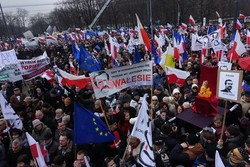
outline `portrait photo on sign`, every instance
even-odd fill
[[[242,71],[228,71],[220,70],[218,71],[217,86],[217,96],[218,98],[233,101],[239,101],[240,99],[241,93],[242,75]]]

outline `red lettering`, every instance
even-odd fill
[[[116,87],[120,87],[121,83],[121,80],[120,79],[116,79],[115,81],[114,79],[114,83]]]
[[[137,77],[137,81],[142,81],[142,75],[138,75]]]
[[[151,76],[152,75],[148,74],[146,76],[146,81],[151,81]]]
[[[110,79],[106,81],[107,86],[111,87],[109,88],[112,89],[110,88],[115,88],[115,85],[113,83],[113,79]]]
[[[121,85],[126,84],[126,80],[124,79],[122,79]]]

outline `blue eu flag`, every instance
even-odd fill
[[[79,61],[80,55],[80,50],[77,44],[76,43],[72,43],[72,50],[74,57],[77,61]]]
[[[161,60],[162,59],[158,56],[156,48],[153,41],[151,43],[152,53],[154,57],[154,60],[155,64],[159,64]]]
[[[77,102],[75,102],[74,107],[74,144],[100,143],[107,142],[111,141],[115,139],[114,135],[110,132],[104,122],[98,117],[92,113],[92,112],[85,108],[80,106]]]
[[[134,57],[133,61],[134,59],[134,64],[139,63],[141,60],[141,56],[139,52],[138,53],[137,49],[135,49],[134,53]]]
[[[80,54],[78,62],[80,67],[85,70],[92,72],[101,70],[101,66],[100,64],[91,53],[90,53],[82,46],[80,46]]]

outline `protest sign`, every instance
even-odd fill
[[[146,61],[148,62],[144,62],[132,65],[120,67],[114,69],[110,69],[103,71],[94,72],[90,74],[91,80],[91,81],[96,98],[99,98],[111,95],[120,91],[125,88],[138,86],[145,85],[152,85],[153,78],[152,75],[152,62],[150,61]]]
[[[218,70],[217,89],[216,93],[217,97],[221,99],[233,101],[238,102],[240,101],[241,93],[241,89],[243,73],[242,71],[232,71]]]
[[[0,71],[0,83],[7,82],[15,82],[23,79],[22,74],[20,68],[18,64],[14,64],[12,65],[7,65],[3,68]]]
[[[15,64],[19,64],[16,54],[14,49],[11,50],[2,52],[0,52],[0,68],[1,70],[4,66],[9,65]]]
[[[38,76],[44,72],[49,68],[49,64],[50,62],[46,52],[44,52],[43,55],[36,57],[32,59],[26,60],[19,60],[20,64],[21,64],[22,74],[24,79],[27,80],[31,79]]]
[[[7,51],[1,52],[0,53],[0,82],[15,82],[19,80],[22,80],[21,67],[19,61],[18,62],[16,54],[14,50],[15,49]]]

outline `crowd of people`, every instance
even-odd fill
[[[191,32],[187,32],[186,48],[188,52],[188,60],[182,62],[182,67],[178,66],[180,62],[176,60],[176,68],[191,72],[184,85],[174,84],[169,85],[163,68],[156,63],[153,67],[153,74],[154,78],[152,96],[150,87],[143,86],[125,89],[113,95],[96,100],[94,92],[90,84],[84,88],[61,86],[57,81],[49,82],[45,78],[37,77],[29,81],[19,81],[15,83],[6,82],[1,84],[1,93],[11,105],[22,121],[23,129],[10,128],[8,120],[0,118],[0,167],[20,167],[37,166],[32,156],[25,132],[29,133],[47,152],[44,158],[48,166],[55,167],[83,167],[87,166],[96,167],[122,167],[143,166],[137,162],[141,146],[140,140],[130,135],[141,105],[143,95],[147,93],[150,95],[148,99],[149,107],[152,112],[152,136],[155,161],[157,167],[191,166],[196,167],[215,167],[215,152],[218,151],[225,166],[236,166],[241,167],[250,165],[250,74],[244,70],[244,84],[241,103],[229,102],[227,106],[228,113],[226,117],[225,127],[223,130],[223,115],[218,115],[213,118],[213,124],[202,129],[175,117],[186,110],[190,109],[195,102],[195,98],[198,94],[200,85],[200,52],[191,52],[190,47],[191,43],[189,37]],[[79,103],[97,115],[105,122],[104,113],[111,131],[116,138],[113,142],[77,145],[73,144],[74,132],[74,101]],[[80,75],[89,76],[89,72],[83,69],[79,69],[71,48],[71,44],[67,43],[57,45],[46,46],[42,44],[35,50],[29,50],[21,45],[16,45],[15,49],[19,59],[28,59],[40,55],[46,51],[50,59],[52,70],[54,65],[70,74],[69,61],[73,62]],[[99,61],[103,69],[116,68],[106,50],[104,36],[91,37],[81,42]],[[126,35],[122,38],[121,33],[111,32],[112,36],[116,38],[120,46],[118,59],[120,66],[130,65],[133,61],[134,54],[126,50],[130,36]],[[152,60],[153,55],[145,50],[142,44],[135,47],[142,56],[142,61]],[[210,55],[205,58],[203,65],[210,66],[217,66],[218,60]],[[233,62],[233,70],[240,69],[237,62]],[[163,53],[172,41],[168,41],[162,49]],[[171,38],[173,32],[169,31],[165,33]],[[225,103],[221,100],[219,106],[224,107]],[[206,32],[206,29],[201,29],[199,33]]]

